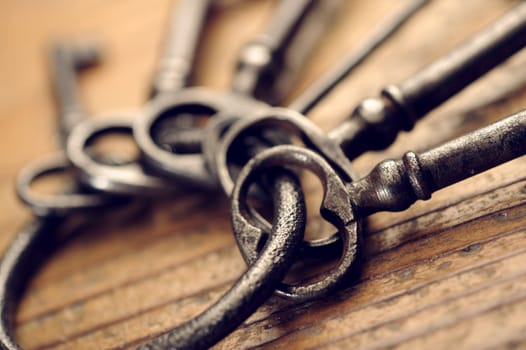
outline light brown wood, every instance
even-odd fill
[[[522,157],[434,194],[431,200],[418,203],[403,213],[378,213],[369,219],[365,245],[367,260],[358,281],[328,298],[298,305],[273,297],[231,335],[215,347],[222,349],[258,347],[279,348],[451,348],[526,347],[526,158]],[[230,232],[228,201],[197,192],[140,206],[89,227],[51,258],[33,279],[17,315],[17,338],[25,349],[94,349],[132,348],[191,318],[219,297],[246,268]],[[2,199],[0,251],[4,250],[31,214],[15,198],[13,184],[16,173],[26,162],[56,149],[55,112],[50,94],[45,48],[55,38],[96,38],[106,47],[104,64],[82,75],[82,92],[90,111],[96,113],[140,106],[146,96],[149,79],[154,67],[170,0],[113,2],[94,0],[75,2],[60,0],[10,0],[0,2],[0,74],[2,81],[0,88],[0,192]],[[515,1],[436,0],[426,7],[389,42],[317,107],[309,117],[327,130],[343,120],[361,98],[375,95],[384,84],[398,82],[450,49],[510,8]],[[364,155],[355,162],[356,170],[364,175],[382,158],[400,156],[405,150],[423,150],[526,107],[526,52],[522,52],[420,122],[412,132],[401,135],[389,150]],[[277,2],[268,0],[232,1],[221,1],[208,24],[197,62],[196,83],[219,89],[228,88],[238,47],[261,28]],[[290,95],[295,96],[399,6],[399,1],[346,1]],[[311,217],[311,232],[324,227],[319,218]],[[313,213],[317,196],[308,201]],[[309,193],[319,190],[309,183]]]

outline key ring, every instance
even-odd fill
[[[258,244],[264,237],[260,230],[246,219],[248,208],[246,193],[248,188],[257,176],[278,167],[307,169],[315,174],[320,180],[324,189],[323,200],[320,212],[323,218],[337,227],[344,246],[343,252],[337,266],[319,276],[314,283],[295,286],[282,285],[278,293],[291,299],[306,300],[311,294],[318,296],[325,290],[328,292],[339,286],[355,274],[359,263],[359,247],[362,228],[361,221],[367,216],[379,211],[403,211],[418,200],[426,200],[431,198],[431,193],[459,181],[526,154],[526,110],[524,110],[424,153],[407,152],[400,161],[386,160],[377,165],[369,175],[357,181],[353,181],[344,175],[330,163],[330,159],[308,149],[292,145],[275,146],[258,154],[243,169],[239,176],[232,198],[232,220],[237,243],[249,265],[258,257]],[[479,157],[485,153],[487,157]]]
[[[412,77],[397,85],[389,85],[383,89],[380,96],[363,100],[354,110],[348,120],[326,135],[312,123],[293,111],[275,108],[245,121],[238,122],[227,132],[217,154],[218,176],[224,188],[232,188],[233,182],[229,168],[229,153],[237,151],[233,148],[241,142],[244,134],[267,129],[278,129],[300,137],[306,147],[313,149],[323,155],[346,182],[353,178],[350,161],[367,150],[381,149],[386,147],[393,141],[400,130],[410,130],[415,122],[473,81],[526,46],[526,4],[519,4],[493,24],[448,54],[429,65]],[[316,248],[335,244],[337,240],[333,236],[324,242],[316,242]],[[317,249],[308,249],[312,252]]]
[[[271,231],[265,233],[269,238],[263,247],[258,258],[254,262],[232,287],[213,305],[190,321],[140,347],[140,349],[168,348],[189,349],[210,347],[231,332],[273,294],[277,284],[282,280],[294,261],[297,250],[302,239],[306,220],[305,215],[305,205],[299,185],[293,176],[286,176],[274,181],[273,197],[276,216]],[[19,349],[11,333],[12,317],[22,290],[30,278],[30,272],[40,265],[41,260],[34,257],[38,256],[47,257],[57,241],[53,231],[58,230],[66,218],[62,217],[49,216],[45,218],[38,218],[24,228],[6,250],[0,264],[0,348],[12,350]]]
[[[355,218],[352,209],[347,205],[348,201],[344,184],[329,165],[316,154],[311,152],[308,157],[294,151],[294,146],[283,145],[270,148],[251,160],[239,175],[238,180],[239,185],[234,188],[231,199],[231,216],[236,240],[245,260],[249,266],[255,262],[259,254],[259,247],[264,243],[266,238],[263,232],[254,223],[259,221],[249,220],[251,210],[247,203],[247,196],[249,188],[262,173],[278,169],[287,168],[291,170],[298,168],[306,168],[313,172],[319,179],[324,190],[322,202],[319,210],[322,217],[337,228],[342,247],[339,260],[336,267],[327,272],[321,277],[311,282],[293,285],[282,282],[276,293],[291,300],[304,301],[325,296],[331,293],[356,272],[356,267],[360,254],[359,249],[361,226],[361,220]]]

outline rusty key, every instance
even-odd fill
[[[255,261],[258,255],[258,248],[266,238],[261,228],[254,226],[246,199],[249,186],[262,174],[276,168],[299,169],[308,169],[319,178],[325,191],[320,211],[321,216],[338,228],[338,234],[343,242],[343,252],[338,265],[317,278],[315,282],[305,285],[282,285],[281,290],[284,295],[297,299],[304,300],[324,287],[332,288],[344,281],[356,270],[359,257],[362,226],[361,223],[366,216],[381,211],[401,211],[406,209],[416,201],[429,199],[433,192],[477,174],[503,163],[526,154],[526,109],[497,122],[423,153],[407,152],[400,160],[387,160],[380,163],[365,177],[357,181],[353,181],[341,173],[325,158],[309,149],[293,145],[282,145],[271,148],[254,157],[242,170],[232,196],[232,218],[236,239],[245,259],[250,262]]]

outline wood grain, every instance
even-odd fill
[[[404,348],[525,348],[526,340],[526,158],[522,157],[434,194],[432,200],[418,203],[402,213],[378,213],[369,218],[365,243],[366,259],[359,280],[328,298],[298,305],[273,297],[216,348]],[[113,349],[132,348],[191,318],[219,297],[246,268],[231,235],[227,199],[194,192],[170,199],[147,201],[88,227],[48,260],[31,283],[17,314],[17,338],[26,349]],[[23,223],[30,218],[30,212],[17,202],[13,188],[15,174],[26,162],[57,148],[55,113],[49,87],[45,50],[51,41],[58,38],[95,38],[105,46],[104,64],[83,74],[81,90],[87,106],[94,114],[138,106],[143,103],[155,64],[170,0],[110,2],[100,0],[68,1],[9,0],[0,2],[0,74],[3,83],[0,87],[0,161],[1,226],[0,251],[5,249]],[[321,103],[309,117],[326,130],[342,122],[360,99],[375,95],[384,84],[398,82],[447,51],[509,9],[517,1],[501,0],[435,0],[410,21],[399,33]],[[526,52],[522,52],[425,118],[412,132],[401,135],[389,150],[365,154],[354,163],[357,171],[364,175],[381,159],[398,156],[407,150],[421,151],[526,107]],[[195,83],[218,89],[228,89],[238,47],[261,28],[277,2],[269,0],[233,1],[219,1],[200,44]],[[303,71],[290,97],[295,96],[370,32],[374,25],[393,12],[400,3],[382,0],[344,2],[342,9],[328,29],[324,40]],[[311,213],[315,213],[318,187],[306,181]],[[309,219],[310,234],[316,235],[327,226],[313,214]]]

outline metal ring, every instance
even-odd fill
[[[112,165],[100,163],[91,157],[86,151],[90,143],[96,138],[101,135],[113,133],[122,133],[133,137],[133,121],[137,118],[136,114],[127,113],[122,115],[85,120],[77,125],[70,134],[67,146],[67,155],[72,165],[78,172],[80,181],[88,186],[97,190],[114,194],[141,196],[146,195],[157,195],[172,194],[181,189],[181,185],[160,176],[149,174],[138,160],[125,164]]]
[[[162,173],[182,179],[208,189],[217,189],[218,185],[216,178],[211,174],[201,153],[183,154],[173,153],[163,149],[156,142],[152,134],[154,126],[163,118],[172,114],[188,113],[193,114],[203,114],[212,116],[218,113],[224,113],[228,115],[242,115],[251,114],[254,110],[266,105],[243,95],[209,90],[201,88],[189,88],[181,90],[172,96],[162,96],[147,104],[140,116],[134,123],[134,136],[146,162],[151,166]]]
[[[56,173],[67,173],[73,171],[64,154],[61,152],[54,154],[48,155],[41,158],[28,164],[19,172],[16,182],[16,190],[20,200],[29,206],[37,216],[60,215],[73,210],[93,208],[103,206],[115,202],[117,198],[98,193],[69,193],[46,195],[37,193],[33,190],[31,185],[38,179]]]
[[[269,234],[270,238],[256,260],[230,289],[211,307],[193,319],[169,332],[154,339],[139,348],[144,349],[174,348],[181,349],[208,348],[232,332],[272,295],[276,287],[284,277],[294,260],[301,242],[305,226],[305,205],[300,186],[293,177],[284,177],[275,187],[273,191],[274,206],[276,209],[275,222]],[[22,290],[30,278],[30,272],[38,266],[40,259],[35,259],[35,256],[46,258],[53,250],[61,237],[53,235],[53,231],[59,230],[66,217],[51,217],[38,219],[23,229],[6,250],[0,264],[0,348],[11,350],[19,350],[11,331],[12,320]]]
[[[332,140],[319,128],[300,113],[290,109],[274,107],[263,110],[249,119],[242,120],[234,124],[227,132],[220,142],[215,161],[219,180],[224,190],[227,195],[231,193],[235,182],[231,175],[229,167],[229,155],[237,141],[249,130],[257,130],[260,132],[266,128],[273,130],[278,129],[289,134],[299,136],[308,147],[314,149],[326,159],[346,182],[358,178],[352,169],[350,162],[342,151],[339,145]]]
[[[12,334],[12,329],[15,311],[20,299],[22,291],[43,257],[48,255],[50,249],[56,242],[57,237],[49,233],[51,233],[59,228],[62,218],[57,217],[48,217],[44,218],[36,218],[22,229],[7,248],[0,262],[0,348],[8,350],[20,350]]]
[[[354,181],[357,177],[350,162],[342,151],[339,145],[331,139],[320,129],[301,114],[293,110],[284,108],[269,108],[255,115],[249,120],[239,121],[229,129],[219,144],[219,148],[216,154],[216,165],[218,178],[225,192],[230,194],[234,186],[234,181],[230,172],[229,158],[230,150],[234,148],[238,139],[242,138],[247,131],[255,129],[260,132],[266,128],[273,130],[278,129],[300,137],[307,147],[314,149],[324,158],[345,182]],[[326,238],[314,241],[305,241],[300,254],[311,257],[321,257],[341,251],[342,247],[339,236],[336,234]]]
[[[260,222],[261,218],[251,219],[247,218],[252,212],[246,201],[248,191],[250,186],[260,175],[273,169],[290,168],[299,168],[311,170],[320,180],[324,189],[324,194],[320,210],[321,216],[337,227],[343,248],[338,265],[324,274],[315,281],[296,285],[282,284],[276,293],[290,299],[303,301],[324,296],[339,286],[355,272],[359,261],[359,244],[361,240],[361,219],[354,216],[348,192],[339,176],[332,168],[327,161],[317,154],[307,149],[290,145],[281,145],[264,151],[252,159],[243,169],[238,178],[232,197],[232,218],[236,239],[246,261],[251,265],[258,257],[259,252],[258,247],[264,238],[262,229],[255,225],[253,221]]]

